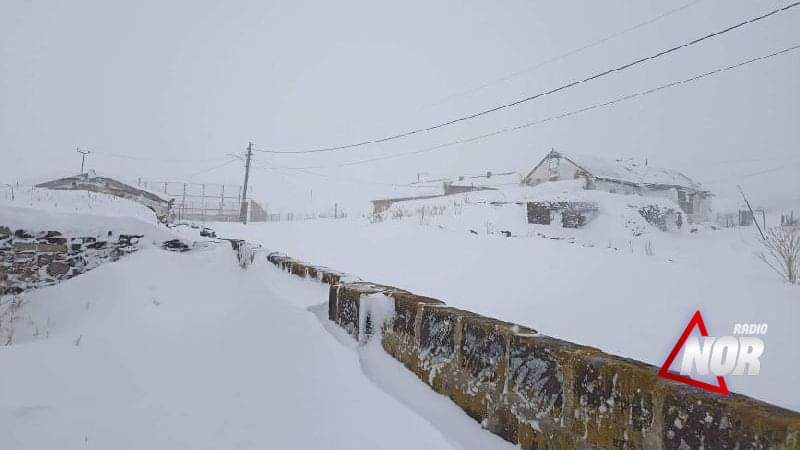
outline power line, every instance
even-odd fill
[[[171,163],[184,163],[207,162],[219,161],[225,159],[224,157],[219,157],[204,159],[167,159],[143,157],[132,155],[128,155],[115,153],[97,152],[93,152],[93,154],[114,158],[141,161],[147,161]]]
[[[386,137],[358,142],[344,145],[301,150],[256,150],[263,153],[286,154],[302,154],[328,152],[355,148],[371,144],[376,144],[395,140],[417,134],[432,131],[509,108],[516,107],[524,103],[562,91],[586,83],[605,77],[613,73],[620,72],[645,62],[653,60],[680,50],[700,43],[704,41],[730,32],[800,5],[800,0],[786,6],[752,18],[693,40],[633,61],[617,67],[600,72],[583,79],[564,84],[559,87],[491,108],[426,127],[415,129]]]
[[[800,43],[790,47],[768,54],[746,60],[735,64],[720,68],[681,80],[661,85],[654,88],[629,94],[606,102],[594,104],[586,107],[560,114],[510,127],[503,128],[487,133],[467,138],[459,139],[412,151],[396,153],[370,158],[329,165],[320,165],[300,167],[282,167],[282,169],[291,170],[318,169],[324,168],[353,166],[373,162],[436,151],[457,145],[469,143],[495,136],[516,131],[549,122],[562,119],[587,112],[596,109],[608,107],[615,104],[646,96],[663,90],[692,83],[705,78],[784,54],[800,49]]]
[[[238,160],[234,158],[231,158],[223,164],[199,171],[189,175],[188,178],[192,178],[198,175],[210,172],[227,166],[236,161]]]
[[[318,173],[307,169],[299,168],[285,168],[272,166],[254,165],[255,168],[266,170],[277,171],[279,172],[288,170],[300,172],[312,176],[348,183],[368,185],[376,185],[394,187],[425,188],[429,188],[429,186],[425,186],[415,185],[412,183],[407,184],[382,182],[352,178],[343,177],[339,177]]]
[[[706,182],[709,183],[716,183],[730,180],[748,178],[765,174],[781,171],[786,169],[800,166],[800,162],[796,163],[786,164],[768,169],[750,173],[746,174],[726,177],[713,180]]]
[[[508,81],[512,79],[539,69],[548,65],[565,59],[569,57],[600,45],[604,43],[622,36],[628,33],[656,22],[669,16],[687,9],[700,3],[705,0],[693,0],[679,7],[667,11],[649,19],[619,31],[611,34],[592,42],[568,51],[511,73],[491,80],[472,88],[456,92],[447,96],[432,104],[428,105],[428,107],[442,104],[460,96],[469,95],[495,85]]]

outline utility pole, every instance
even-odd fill
[[[762,240],[766,240],[766,238],[763,231],[762,231],[761,227],[758,223],[753,210],[741,186],[737,185],[738,188],[751,214],[752,219],[760,234],[762,238]]]
[[[76,148],[77,153],[80,153],[82,156],[81,168],[81,172],[79,173],[83,174],[84,173],[85,161],[85,156],[91,153],[89,150],[84,151],[80,150],[80,146]]]
[[[247,191],[249,179],[250,166],[252,154],[253,143],[249,142],[247,149],[246,159],[245,164],[245,174],[241,200],[240,218],[243,224],[247,223],[248,210],[247,199]]]

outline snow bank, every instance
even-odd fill
[[[10,188],[6,188],[0,196],[0,224],[13,229],[25,229],[38,231],[49,230],[57,230],[65,235],[98,236],[106,234],[112,230],[116,233],[141,234],[152,240],[161,241],[175,238],[174,233],[159,223],[151,210],[136,202],[104,194],[82,191],[61,191],[30,187],[14,188],[13,199]]]
[[[148,248],[117,263],[107,265],[56,286],[26,293],[24,310],[32,325],[19,331],[27,343],[0,348],[0,433],[4,449],[42,449],[129,448],[133,449],[260,448],[399,449],[420,448],[511,448],[507,444],[471,423],[472,435],[483,435],[481,446],[462,446],[441,433],[445,431],[414,412],[365,377],[358,353],[334,339],[306,307],[319,302],[321,286],[271,277],[263,270],[241,270],[227,242],[205,252],[174,253]],[[469,423],[469,419],[453,405],[442,406],[442,399],[430,391],[418,389],[410,393],[415,404],[438,405],[445,422]],[[393,370],[402,376],[395,366],[380,370]]]

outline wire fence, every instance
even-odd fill
[[[229,222],[240,220],[242,207],[241,196],[241,186],[235,185],[204,183],[192,183],[161,181],[144,180],[140,178],[137,182],[137,186],[142,189],[151,191],[174,202],[172,212],[178,221]]]

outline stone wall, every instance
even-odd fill
[[[297,276],[316,279],[330,285],[328,317],[357,339],[365,340],[378,333],[384,349],[438,393],[447,396],[486,429],[524,449],[573,449],[577,448],[634,449],[696,449],[751,448],[800,449],[800,414],[737,394],[724,397],[658,377],[658,368],[638,361],[607,354],[598,349],[575,344],[539,334],[533,329],[450,307],[440,300],[420,296],[398,288],[365,282],[327,268],[309,265],[277,253],[271,253],[267,259],[280,268]],[[380,294],[393,303],[394,315],[387,323],[379,324],[370,319],[370,303]]]
[[[0,225],[0,295],[19,293],[28,289],[53,284],[59,281],[70,278],[94,268],[106,261],[115,261],[125,255],[137,250],[139,236],[121,234],[117,235],[110,234],[101,238],[93,236],[65,236],[57,231],[46,231],[36,232],[25,230],[12,230]]]

